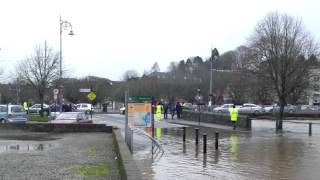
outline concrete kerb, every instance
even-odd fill
[[[51,132],[62,133],[66,133],[71,132],[69,133],[76,132],[99,132],[112,133],[112,126],[107,126],[103,124],[48,124],[50,123],[45,124],[41,123],[37,124],[1,124],[0,127],[0,131],[11,130],[19,130],[33,132]]]
[[[134,160],[133,159],[132,155],[128,148],[128,147],[125,143],[124,139],[122,137],[119,129],[114,129],[113,132],[114,144],[118,159],[118,166],[120,173],[121,179],[124,180],[142,180],[142,174],[138,168]]]

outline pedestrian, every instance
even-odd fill
[[[160,101],[156,107],[156,113],[157,121],[160,122],[162,113],[162,104],[161,106]]]
[[[235,105],[233,105],[232,109],[231,107],[229,114],[230,112],[230,118],[233,124],[233,130],[236,130],[236,124],[238,116],[238,110],[237,110]]]
[[[167,118],[168,114],[169,105],[166,101],[163,106],[164,114],[164,119],[167,119],[168,117]]]
[[[175,103],[173,102],[171,106],[171,115],[172,121],[174,119],[175,111],[176,111],[175,107]]]
[[[182,107],[179,101],[178,103],[177,101],[176,106],[175,108],[177,113],[177,118],[180,119],[181,117]]]

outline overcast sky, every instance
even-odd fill
[[[113,80],[121,80],[124,72],[129,69],[136,69],[141,75],[144,70],[149,70],[155,61],[159,63],[161,71],[166,71],[171,61],[178,61],[193,56],[209,57],[211,48],[217,48],[220,53],[231,50],[244,43],[253,30],[258,21],[262,19],[268,12],[277,10],[282,13],[284,12],[294,16],[301,17],[307,29],[319,40],[320,34],[320,15],[319,11],[320,3],[316,0],[206,0],[196,0],[192,1],[184,0],[56,0],[1,0],[0,5],[0,61],[5,73],[1,79],[6,80],[10,72],[18,61],[33,53],[35,45],[46,41],[57,51],[59,50],[59,15],[72,24],[75,36],[68,36],[68,31],[64,31],[63,38],[63,62],[70,71],[69,75],[75,77],[83,77],[89,75],[101,76]]]

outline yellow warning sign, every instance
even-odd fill
[[[93,101],[96,97],[96,95],[92,90],[87,96],[90,101]]]

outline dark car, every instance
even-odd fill
[[[41,104],[34,104],[34,105],[28,108],[27,111],[29,114],[40,114],[41,110]],[[46,104],[43,104],[43,114],[46,116],[50,115],[50,106]]]

